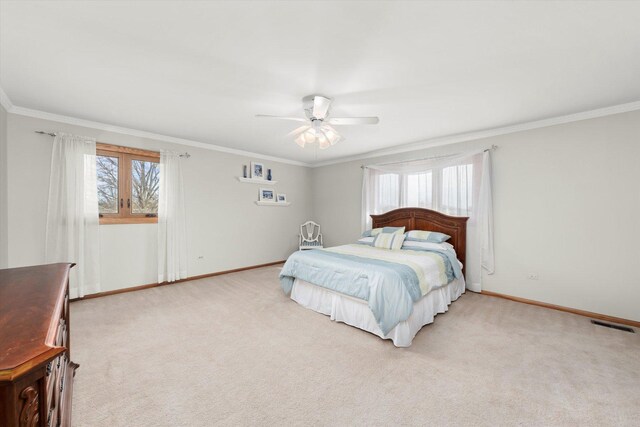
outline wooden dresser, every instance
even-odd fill
[[[62,263],[28,267],[0,270],[0,427],[70,426],[73,376],[78,365],[70,361],[68,279],[70,270],[74,264]]]

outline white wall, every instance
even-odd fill
[[[494,191],[496,274],[484,277],[484,289],[497,292],[640,321],[640,271],[636,266],[640,256],[640,229],[637,218],[640,211],[640,112],[633,112],[528,131],[427,150],[333,165],[314,169],[266,162],[279,182],[275,189],[286,193],[293,204],[285,209],[255,206],[258,187],[239,183],[235,178],[251,159],[229,154],[182,146],[5,113],[0,109],[0,125],[7,123],[6,142],[0,130],[0,190],[0,225],[0,264],[2,260],[2,248],[8,248],[5,264],[11,267],[42,263],[44,259],[44,233],[52,138],[35,134],[33,130],[64,131],[96,137],[101,142],[150,149],[188,150],[193,156],[185,162],[185,185],[188,227],[189,275],[198,275],[284,259],[296,248],[298,225],[310,218],[321,223],[327,246],[355,241],[360,232],[361,164],[414,158],[456,152],[497,144],[499,148],[494,154]],[[102,290],[108,290],[152,283],[156,281],[156,225],[101,225]],[[538,281],[527,280],[527,273],[538,273]],[[3,228],[2,212],[7,213]]]
[[[333,245],[352,242],[360,235],[360,222],[362,165],[464,151],[468,149],[499,145],[494,154],[494,206],[496,273],[483,276],[483,288],[487,290],[589,311],[640,321],[640,221],[640,111],[628,113],[560,125],[411,153],[326,166],[313,170],[314,216],[322,225],[326,244]],[[538,273],[539,280],[527,280],[527,273]]]
[[[192,276],[282,260],[297,249],[298,226],[310,217],[312,209],[310,169],[303,167],[264,161],[265,165],[273,171],[277,191],[286,193],[292,205],[284,208],[257,206],[258,185],[239,183],[236,178],[242,171],[242,165],[253,159],[211,150],[188,147],[12,114],[8,114],[7,151],[8,157],[7,172],[10,185],[8,189],[8,267],[14,267],[44,263],[44,241],[52,142],[52,137],[35,134],[34,130],[61,131],[95,137],[100,142],[153,150],[166,149],[190,153],[192,157],[184,161],[184,177],[189,259],[188,274]],[[157,226],[153,224],[136,225],[101,225],[101,279],[103,291],[157,282]]]
[[[8,247],[7,230],[7,172],[7,113],[3,106],[0,105],[0,268],[6,268],[7,266]]]

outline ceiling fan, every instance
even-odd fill
[[[346,118],[330,117],[329,110],[332,101],[331,99],[320,95],[310,95],[302,99],[303,103],[303,109],[307,118],[296,117],[265,115],[256,115],[256,117],[271,118],[302,122],[306,123],[286,135],[295,137],[295,141],[299,146],[303,147],[308,144],[318,143],[320,149],[325,149],[344,139],[332,126],[372,124],[376,124],[380,121],[378,117],[354,117]]]

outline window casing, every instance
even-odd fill
[[[151,151],[98,143],[96,153],[98,196],[100,219],[100,224],[157,223],[157,207],[159,192],[159,153]]]

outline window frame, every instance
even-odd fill
[[[132,161],[136,160],[157,163],[160,161],[160,153],[153,151],[132,148],[102,143],[96,143],[96,156],[103,156],[114,157],[118,158],[118,213],[106,214],[108,213],[100,214],[99,221],[100,225],[118,224],[135,224],[158,223],[158,216],[150,217],[143,213],[135,214],[131,212],[132,208],[131,198],[132,190]]]

